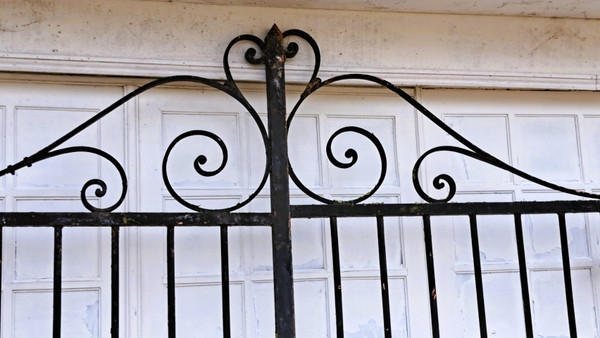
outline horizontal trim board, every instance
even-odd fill
[[[404,69],[335,68],[321,68],[319,75],[323,80],[343,74],[363,73],[382,78],[399,86],[409,86],[455,88],[492,88],[525,89],[582,90],[600,90],[599,74],[563,74],[507,73],[494,71],[484,72],[441,70]],[[114,76],[145,77],[154,78],[177,75],[191,75],[220,80],[225,80],[222,64],[200,64],[170,63],[166,61],[102,60],[79,60],[72,58],[63,59],[25,56],[0,56],[0,72],[16,72],[75,75]],[[264,82],[264,69],[260,66],[245,66],[231,65],[237,81]],[[286,80],[290,83],[305,83],[313,69],[286,66]],[[364,81],[346,81],[337,84],[358,85],[369,85]]]
[[[501,273],[519,273],[519,268],[518,261],[516,260],[506,263],[484,262],[481,263],[482,272],[488,274]],[[557,261],[545,261],[527,262],[527,270],[533,272],[556,271],[562,271],[563,268],[561,260]],[[570,261],[571,268],[574,270],[584,270],[593,268],[594,264],[593,260],[588,258],[571,258]],[[473,264],[465,263],[456,263],[453,269],[457,274],[470,274],[474,273],[474,268]]]

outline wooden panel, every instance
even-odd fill
[[[70,108],[41,107],[29,108],[17,107],[15,111],[16,117],[16,157],[14,161],[19,160],[36,152],[49,144],[94,115],[98,111],[88,111]],[[37,165],[33,169],[18,171],[16,182],[17,186],[23,188],[46,187],[50,184],[52,188],[77,188],[81,186],[89,179],[90,175],[98,177],[100,159],[96,155],[70,154],[55,158],[46,160],[43,166]],[[67,143],[66,146],[85,145],[96,147],[100,145],[99,135],[100,125],[97,124],[85,130],[75,138]],[[69,171],[65,170],[65,163],[69,163]]]
[[[345,336],[369,337],[370,336],[376,337],[383,336],[383,317],[381,307],[381,297],[379,280],[372,278],[348,278],[342,280],[342,287],[344,291],[344,328]],[[406,299],[404,292],[405,279],[390,279],[389,283],[390,291],[394,290],[395,292],[391,294],[391,307],[392,331],[395,337],[408,337]],[[419,328],[414,328],[416,331],[412,334],[417,334]]]
[[[600,106],[600,97],[595,93],[522,92],[470,90],[423,90],[421,102],[478,146],[510,164],[531,174],[574,189],[597,191],[595,152],[598,134],[597,111]],[[478,335],[478,326],[469,225],[467,217],[433,217],[432,222],[434,254],[436,258],[436,280],[440,319],[441,331],[460,336]],[[500,336],[524,336],[519,279],[515,274],[518,267],[513,217],[495,216],[477,216],[478,229],[488,332]],[[569,335],[563,283],[561,251],[557,215],[526,215],[522,217],[527,265],[529,272],[529,286],[532,303],[534,332],[543,337]],[[448,173],[456,179],[458,192],[453,201],[572,200],[578,197],[549,191],[518,177],[514,177],[490,166],[451,153],[442,158],[427,159],[424,177],[428,191],[436,195],[430,181],[439,173]],[[566,220],[570,258],[574,283],[577,322],[579,333],[585,336],[596,336],[598,331],[597,292],[590,288],[599,271],[593,262],[598,258],[598,246],[591,214],[566,214]],[[423,134],[424,151],[439,145],[459,145],[425,119],[421,119]]]
[[[525,336],[525,329],[523,319],[523,310],[520,290],[519,277],[517,273],[493,273],[484,275],[483,280],[486,304],[485,305],[488,331],[489,335],[508,336]],[[474,337],[479,335],[478,317],[474,277],[472,273],[457,275],[454,282],[458,292],[459,322],[452,324],[458,328],[446,327],[442,329],[458,330],[466,337]],[[449,301],[440,294],[440,302]]]
[[[507,264],[515,264],[518,262],[514,227],[514,219],[512,216],[500,215],[489,215],[487,216],[478,216],[477,220],[479,225],[478,229],[480,248],[480,257],[483,264],[494,264],[498,265]],[[454,243],[450,244],[454,248],[455,264],[472,264],[472,256],[469,224],[469,220],[467,216],[451,217],[452,223]],[[461,193],[455,198],[456,202],[479,202],[483,201],[500,202],[510,202],[514,200],[512,193]],[[449,244],[440,244],[448,247]]]
[[[596,183],[600,181],[600,159],[597,155],[600,151],[600,142],[596,142],[600,137],[600,115],[585,115],[581,122],[581,131],[582,135],[581,137],[584,165],[584,173],[587,182],[592,182]]]
[[[320,133],[320,115],[315,115],[311,116],[301,115],[293,119],[293,126],[290,130],[288,142],[289,142],[289,155],[290,163],[294,171],[302,183],[309,187],[323,186],[322,160],[321,156],[322,152],[322,147],[324,147],[327,141]]]
[[[176,299],[178,300],[176,308],[177,320],[177,327],[176,328],[178,337],[203,337],[212,338],[223,337],[222,310],[221,305],[221,286],[214,283],[212,284],[202,284],[184,285],[176,287]],[[243,336],[244,328],[245,324],[243,318],[245,310],[243,300],[243,285],[240,283],[233,283],[230,285],[231,307],[231,336],[236,337]]]
[[[193,162],[197,156],[204,155],[207,159],[206,164],[202,165],[203,170],[214,171],[221,165],[223,158],[221,149],[217,143],[207,137],[197,136],[184,139],[173,149],[170,156],[168,169],[170,174],[172,184],[174,188],[181,187],[188,189],[198,188],[223,189],[239,187],[241,183],[242,167],[240,160],[240,143],[239,116],[235,113],[186,112],[162,111],[162,154],[164,154],[167,148],[176,137],[185,132],[192,130],[206,130],[217,135],[222,139],[227,148],[228,159],[225,169],[216,176],[208,177],[199,175],[194,169]]]
[[[508,119],[508,115],[498,115],[490,114],[482,115],[476,114],[470,115],[444,114],[444,121],[453,129],[470,140],[477,146],[494,155],[506,162],[510,162],[510,151],[509,140]],[[429,169],[440,168],[445,168],[447,173],[460,182],[479,182],[484,184],[492,182],[511,182],[511,177],[510,173],[497,169],[492,168],[487,164],[477,161],[463,155],[448,154],[439,156],[436,162],[432,162],[428,167]],[[458,142],[448,137],[448,144],[459,146]],[[460,110],[459,106],[454,109]]]
[[[562,271],[557,271],[535,271],[531,273],[531,290],[532,296],[536,301],[533,302],[533,310],[536,334],[543,336],[569,336],[568,324],[566,313],[566,305],[564,299],[564,286],[562,278]],[[576,308],[576,318],[578,334],[584,337],[593,337],[598,335],[598,331],[594,298],[589,296],[594,292],[590,269],[572,270],[573,282],[574,300]]]
[[[23,83],[1,83],[2,103],[0,123],[2,130],[2,161],[14,162],[41,149],[122,96],[122,87]],[[52,268],[53,232],[51,228],[4,229],[3,300],[2,323],[2,336],[13,337],[39,336],[52,333],[48,328],[52,318]],[[62,332],[64,336],[83,337],[99,337],[108,334],[109,323],[99,319],[109,317],[110,298],[106,292],[109,288],[109,231],[105,229],[68,228],[63,231],[63,309]],[[106,161],[95,155],[79,153],[46,160],[18,172],[16,176],[2,177],[2,207],[9,211],[86,211],[78,197],[83,184],[94,177],[102,179],[108,184],[108,195],[101,201],[95,196],[89,197],[93,205],[110,205],[120,193],[121,183],[115,169]],[[65,143],[62,147],[86,145],[103,149],[123,163],[125,134],[123,110],[119,108],[101,121]]]
[[[80,337],[84,338],[101,337],[100,315],[101,311],[100,304],[100,292],[97,290],[84,290],[78,291],[71,290],[63,292],[63,298],[62,335],[66,337]],[[52,328],[52,293],[49,291],[34,291],[32,292],[16,292],[13,294],[14,300],[14,314],[15,318],[14,337],[51,337]]]
[[[517,160],[516,164],[526,172],[535,172],[537,176],[554,182],[565,182],[582,181],[580,161],[580,151],[576,117],[572,115],[560,116],[540,115],[517,115],[515,121],[515,130],[518,143],[515,150]]]

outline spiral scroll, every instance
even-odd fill
[[[36,162],[64,154],[80,152],[85,152],[95,154],[107,160],[117,169],[121,179],[121,193],[119,198],[116,202],[105,208],[98,208],[93,206],[88,200],[87,195],[88,189],[94,186],[98,187],[94,193],[96,197],[100,198],[106,195],[108,188],[105,182],[100,179],[92,179],[87,181],[83,186],[80,194],[81,200],[85,208],[93,212],[109,212],[115,210],[123,201],[126,195],[128,183],[124,169],[114,157],[103,151],[95,148],[84,146],[77,146],[75,147],[69,147],[50,152],[36,159]]]
[[[174,82],[187,82],[198,83],[212,87],[227,94],[241,104],[252,117],[257,126],[263,141],[266,154],[268,145],[268,136],[264,125],[258,114],[238,88],[231,73],[229,62],[229,54],[232,47],[240,41],[247,41],[255,44],[262,53],[264,49],[264,42],[258,37],[251,35],[242,35],[233,39],[226,48],[223,57],[223,67],[226,79],[223,83],[201,77],[184,75],[167,77],[152,81],[138,88],[115,102],[57,140],[31,156],[25,158],[21,161],[0,171],[0,176],[16,173],[15,171],[45,159],[67,153],[82,151],[96,154],[108,160],[117,168],[122,179],[122,194],[116,203],[106,208],[96,208],[89,203],[86,192],[93,186],[97,186],[95,194],[98,198],[106,195],[107,187],[106,183],[100,179],[94,179],[85,183],[81,193],[81,201],[87,209],[94,212],[105,212],[115,210],[122,202],[126,193],[127,183],[125,172],[119,163],[109,154],[101,150],[88,147],[73,147],[55,150],[59,146],[133,98],[153,88]],[[174,145],[184,138],[196,135],[206,136],[216,141],[220,145],[224,155],[223,162],[217,170],[211,171],[204,170],[202,166],[207,160],[205,156],[201,155],[196,158],[193,163],[196,172],[203,176],[210,176],[215,175],[222,171],[227,161],[227,153],[226,148],[222,141],[214,134],[202,131],[193,131],[181,135],[172,142],[167,153],[171,150]],[[234,210],[240,208],[254,198],[266,184],[270,166],[270,157],[267,156],[264,173],[256,191],[251,194],[248,199],[229,208],[222,210]],[[173,189],[169,181],[166,169],[168,154],[163,158],[163,175],[166,186],[173,194],[177,201],[194,210],[210,210],[195,206],[181,198]],[[252,64],[264,63],[264,55],[257,56],[257,48],[248,48],[244,55],[246,60]],[[297,52],[298,48],[296,44],[289,44],[287,52],[291,58]]]
[[[328,199],[317,194],[306,187],[300,180],[295,173],[290,163],[289,170],[290,177],[299,189],[312,198],[323,203],[332,204],[336,203],[349,204],[354,204],[362,202],[372,196],[380,187],[385,177],[387,170],[387,160],[383,146],[379,140],[371,133],[364,129],[353,126],[348,126],[337,130],[329,139],[326,146],[326,151],[329,161],[335,166],[339,168],[346,169],[351,168],[358,160],[358,153],[353,149],[348,149],[344,155],[351,161],[347,162],[339,161],[332,152],[332,143],[335,138],[341,134],[349,132],[357,133],[367,138],[377,149],[381,162],[380,173],[377,181],[373,188],[363,195],[355,199],[343,201]],[[306,41],[310,46],[314,53],[315,61],[312,74],[305,90],[296,104],[288,116],[287,123],[288,133],[292,123],[293,119],[301,105],[308,96],[315,91],[328,83],[323,83],[318,76],[321,58],[320,51],[317,43],[310,35],[303,31],[299,30],[289,30],[283,33],[283,37],[298,37]],[[298,45],[292,42],[288,46],[288,50],[292,49],[294,56],[298,51]]]
[[[289,167],[289,173],[292,180],[298,187],[300,189],[310,197],[323,203],[332,204],[336,203],[347,204],[355,204],[365,200],[372,196],[379,188],[384,180],[387,169],[387,160],[383,146],[377,138],[371,133],[364,129],[353,126],[344,127],[336,131],[329,139],[326,146],[326,151],[329,161],[335,166],[339,168],[346,169],[350,168],[356,164],[358,160],[358,154],[355,149],[350,148],[345,151],[344,156],[351,160],[348,162],[340,162],[335,156],[332,151],[332,144],[334,139],[341,134],[350,132],[357,133],[367,138],[377,149],[381,162],[380,174],[377,182],[371,190],[365,194],[355,199],[343,201],[328,199],[318,195],[306,187],[298,178],[294,172],[291,164]]]
[[[441,174],[435,177],[433,181],[433,185],[435,189],[440,190],[444,189],[448,185],[446,197],[439,199],[433,198],[423,190],[420,182],[418,173],[421,165],[424,159],[433,153],[445,151],[449,152],[453,152],[468,156],[485,162],[486,158],[466,149],[452,146],[439,146],[441,147],[436,147],[429,150],[420,156],[414,165],[412,173],[414,185],[417,192],[423,199],[431,203],[438,202],[448,202],[453,198],[456,192],[456,184],[453,178],[447,174]]]
[[[93,179],[85,183],[81,193],[81,199],[84,206],[92,212],[108,212],[114,210],[123,202],[127,187],[126,173],[116,159],[104,151],[89,147],[72,147],[55,150],[61,145],[133,98],[153,88],[174,82],[190,82],[203,84],[214,88],[227,94],[238,102],[250,113],[258,128],[263,140],[263,145],[267,150],[268,138],[267,133],[262,121],[257,113],[237,87],[231,73],[228,59],[229,51],[235,43],[245,40],[255,43],[262,49],[263,41],[253,35],[243,35],[234,39],[228,46],[224,54],[223,63],[226,79],[225,83],[200,77],[183,75],[167,77],[152,81],[138,88],[115,102],[88,120],[36,153],[0,171],[0,176],[8,174],[15,174],[15,171],[51,157],[74,152],[87,152],[96,154],[106,159],[116,167],[122,180],[122,192],[118,201],[107,208],[98,208],[91,205],[88,200],[87,192],[90,187],[97,186],[95,194],[98,198],[106,195],[107,187],[106,183],[100,179]],[[256,191],[250,195],[249,199],[225,210],[233,210],[241,207],[253,199],[264,186],[267,180],[270,160],[267,156],[263,177]],[[220,168],[214,172],[208,172],[202,169],[202,165],[207,159],[199,155],[194,162],[194,167],[198,173],[205,176],[215,175],[223,169]],[[251,48],[246,51],[245,57],[248,61],[256,64],[264,62],[263,56],[256,58],[256,50]],[[175,194],[177,201],[182,202],[182,198]],[[184,205],[190,207],[190,203],[185,202]],[[165,181],[169,188],[168,177]],[[198,207],[191,208],[198,211]],[[223,164],[225,165],[226,157]]]
[[[205,177],[210,177],[219,174],[224,168],[227,162],[228,156],[228,152],[225,143],[216,134],[202,130],[193,130],[182,134],[175,138],[168,147],[163,158],[162,168],[163,182],[173,198],[181,204],[195,211],[200,211],[215,210],[213,209],[207,209],[191,203],[187,201],[179,195],[173,187],[169,179],[167,167],[170,154],[175,146],[184,139],[194,136],[203,136],[208,138],[215,142],[220,147],[222,154],[221,163],[217,169],[211,171],[203,169],[202,167],[207,161],[206,155],[200,155],[195,158],[193,162],[193,167],[198,174]],[[221,209],[224,211],[234,210],[249,202],[250,201],[245,201],[229,208]]]

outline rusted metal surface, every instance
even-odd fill
[[[377,216],[377,232],[378,244],[379,258],[380,276],[380,280],[382,303],[382,307],[384,327],[384,337],[388,338],[392,338],[390,304],[389,287],[389,283],[387,269],[387,263],[385,239],[384,219],[383,216]]]
[[[430,305],[431,324],[432,333],[433,337],[439,337],[440,334],[439,329],[439,319],[437,301],[437,292],[435,278],[435,266],[434,262],[431,226],[430,215],[425,215],[423,218],[424,235],[426,260],[429,291],[428,297]]]
[[[228,232],[228,226],[220,226],[220,239],[221,261],[221,272],[222,306],[223,334],[223,338],[229,338],[231,335],[231,324],[230,301],[229,278],[229,256],[228,249],[229,251]]]
[[[596,212],[600,211],[600,201],[592,200],[585,201],[560,201],[538,202],[486,202],[468,203],[396,204],[323,205],[292,205],[291,211],[292,218],[314,218],[337,217],[358,217],[381,216],[450,216],[474,214],[480,215],[521,214],[548,214],[560,212],[569,213],[575,213]]]
[[[515,230],[517,249],[519,264],[519,273],[521,285],[521,294],[523,302],[523,306],[525,329],[527,337],[533,337],[533,324],[528,285],[528,275],[525,251],[524,237],[522,222],[522,215],[518,213],[514,215]]]
[[[54,241],[53,274],[53,316],[52,327],[53,335],[52,333],[53,338],[60,338],[61,336],[62,303],[62,249],[63,227],[60,225],[54,225]]]
[[[483,278],[481,266],[481,262],[479,241],[477,221],[477,215],[473,214],[469,214],[470,228],[471,244],[474,270],[475,284],[477,299],[477,305],[480,336],[483,338],[487,338],[487,328],[485,307],[483,289]]]
[[[290,211],[288,168],[288,152],[287,139],[284,65],[287,56],[292,56],[292,54],[287,55],[283,45],[283,33],[274,25],[268,34],[265,40],[264,56],[267,81],[268,125],[270,143],[271,173],[270,180],[271,200],[271,209],[273,216],[272,231],[273,265],[275,300],[275,329],[277,337],[295,337],[294,300]]]
[[[57,213],[47,212],[41,213],[28,212],[24,213],[0,213],[0,226],[51,226],[55,224],[60,224],[67,227],[75,226],[82,227],[114,226],[127,227],[133,226],[140,227],[151,227],[172,225],[177,226],[215,226],[220,225],[269,226],[272,221],[272,216],[268,213],[239,213],[217,212],[195,213]]]
[[[175,228],[172,224],[167,227],[166,243],[167,271],[167,320],[168,338],[176,338],[176,326],[175,281],[175,243],[174,239],[175,235]]]
[[[120,233],[120,225],[112,225],[111,228],[111,337],[115,338],[119,337],[119,302],[120,304],[119,293],[120,285],[119,280],[120,272],[119,263],[120,251],[119,247]]]
[[[566,220],[564,212],[557,213],[559,224],[559,228],[561,247],[561,251],[563,267],[563,277],[565,289],[567,312],[567,316],[569,324],[569,330],[571,338],[577,338],[577,334],[575,312],[571,271],[568,240]]]
[[[343,311],[342,288],[341,277],[340,258],[337,219],[336,217],[330,217],[330,226],[331,238],[332,254],[334,289],[336,324],[336,329],[337,337],[339,338],[343,337]]]

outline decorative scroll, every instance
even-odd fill
[[[140,87],[128,94],[77,127],[38,152],[0,171],[0,176],[11,174],[24,167],[29,167],[36,163],[49,158],[68,153],[79,152],[86,152],[98,155],[109,161],[118,171],[121,178],[121,193],[119,199],[108,207],[102,208],[95,207],[88,202],[88,195],[91,187],[96,186],[95,196],[99,198],[105,196],[109,187],[102,179],[91,179],[84,184],[81,191],[81,199],[84,206],[92,212],[111,212],[121,205],[125,197],[128,185],[126,174],[123,168],[114,157],[102,150],[85,146],[62,148],[58,147],[133,98],[153,88],[171,83],[185,82],[200,83],[214,88],[227,94],[241,104],[252,117],[260,132],[266,152],[268,148],[269,140],[265,127],[257,112],[246,99],[237,86],[230,70],[229,61],[229,53],[232,46],[241,41],[247,41],[255,43],[262,52],[264,45],[263,40],[251,35],[242,35],[232,40],[226,49],[223,59],[223,64],[226,80],[222,82],[201,77],[184,75],[161,78]],[[206,211],[210,210],[229,211],[241,208],[255,198],[265,185],[269,174],[270,162],[271,157],[267,156],[264,172],[260,183],[252,194],[245,200],[235,205],[221,209],[206,209],[185,200],[171,185],[167,169],[168,158],[171,151],[182,139],[192,136],[203,136],[208,137],[215,141],[221,148],[223,156],[221,165],[217,170],[207,171],[202,168],[207,159],[203,154],[198,155],[191,163],[198,174],[207,177],[220,173],[227,163],[227,147],[218,136],[208,131],[202,130],[191,130],[175,138],[169,146],[163,159],[162,171],[164,183],[175,200],[194,211]],[[245,54],[246,61],[253,64],[259,64],[265,61],[263,56],[256,58],[256,49],[250,47]]]
[[[121,192],[117,201],[104,208],[94,207],[88,201],[89,188],[96,187],[95,196],[100,198],[105,196],[109,188],[105,182],[99,178],[91,179],[84,184],[81,191],[81,201],[87,209],[94,212],[110,212],[122,205],[127,189],[127,178],[124,169],[114,157],[102,150],[86,146],[59,148],[64,143],[133,98],[155,87],[176,82],[192,82],[209,86],[227,94],[241,104],[251,116],[259,129],[267,156],[263,176],[255,191],[249,195],[247,199],[235,205],[217,210],[228,211],[239,209],[255,198],[265,185],[271,168],[270,141],[266,130],[257,112],[250,104],[239,89],[231,73],[229,62],[229,55],[233,46],[243,41],[256,45],[247,49],[244,55],[247,62],[254,65],[265,64],[265,41],[253,35],[242,35],[233,39],[226,48],[223,56],[224,82],[193,76],[175,76],[158,79],[136,89],[38,152],[0,171],[0,175],[13,174],[20,169],[46,159],[68,153],[83,152],[95,154],[110,162],[117,170],[121,179]],[[403,90],[387,81],[367,74],[347,74],[333,77],[323,81],[318,76],[321,59],[320,50],[315,40],[308,33],[298,30],[289,30],[281,34],[285,38],[299,38],[307,42],[314,54],[315,61],[311,77],[305,89],[289,114],[286,127],[288,131],[300,106],[311,94],[324,87],[336,83],[349,80],[359,80],[379,85],[396,94],[457,141],[465,147],[442,146],[429,149],[419,157],[413,168],[413,184],[420,197],[429,202],[449,202],[456,194],[456,182],[449,174],[440,174],[433,179],[433,188],[446,191],[445,197],[437,199],[427,193],[419,179],[419,170],[423,162],[429,155],[439,152],[453,152],[487,163],[545,187],[577,196],[600,199],[600,195],[566,188],[532,176],[513,167],[484,151],[453,130]],[[327,159],[335,166],[342,169],[352,168],[359,159],[359,153],[354,149],[348,148],[344,154],[347,160],[340,159],[332,152],[332,144],[336,137],[344,133],[356,133],[376,147],[380,160],[378,169],[371,172],[379,173],[376,184],[367,192],[358,198],[342,201],[328,199],[313,192],[302,183],[288,161],[290,177],[299,189],[312,198],[323,203],[332,204],[336,203],[353,204],[364,201],[373,195],[380,187],[385,177],[387,169],[387,159],[383,146],[376,136],[364,129],[354,126],[348,126],[335,131],[330,137],[326,146]],[[189,161],[198,175],[206,177],[217,175],[226,167],[228,159],[228,151],[225,144],[219,136],[206,130],[190,130],[176,137],[169,145],[163,158],[162,173],[164,184],[173,198],[186,207],[199,212],[212,210],[191,203],[178,193],[171,183],[167,167],[169,156],[174,148],[184,139],[191,137],[205,137],[216,143],[221,149],[221,162],[217,169],[210,171],[202,167],[208,160],[200,148],[196,157]],[[285,48],[285,58],[290,59],[296,56],[300,47],[296,42],[289,42]],[[274,79],[265,79],[268,83]]]
[[[442,203],[450,201],[456,193],[456,182],[449,174],[440,174],[433,179],[433,187],[437,190],[446,190],[446,197],[437,199],[428,194],[423,187],[419,179],[419,170],[424,159],[433,153],[442,152],[452,152],[467,156],[507,171],[542,186],[558,191],[573,195],[590,198],[600,199],[600,194],[595,194],[563,187],[541,179],[524,172],[504,162],[481,149],[456,132],[407,93],[400,88],[385,80],[366,74],[346,74],[333,77],[323,81],[318,76],[321,57],[317,43],[307,33],[297,30],[291,30],[282,34],[286,36],[296,36],[305,40],[312,48],[315,58],[313,73],[304,91],[288,117],[288,132],[292,121],[298,109],[307,97],[321,88],[334,83],[350,80],[361,80],[379,85],[393,92],[416,109],[424,116],[465,147],[443,146],[430,149],[421,155],[416,162],[413,168],[412,178],[415,189],[419,196],[429,203]],[[378,147],[381,159],[381,171],[379,181],[371,190],[364,195],[354,200],[342,201],[330,200],[316,194],[301,183],[290,165],[290,177],[299,188],[309,196],[321,202],[331,204],[335,203],[352,204],[360,202],[370,197],[379,187],[385,174],[386,162],[385,153]],[[346,157],[353,159],[349,164],[343,164],[337,161],[327,148],[328,159],[336,166],[342,168],[350,168],[356,161],[357,155],[354,150],[348,150]],[[369,140],[376,145],[380,143],[375,136],[369,136]],[[332,135],[328,143],[329,147],[332,140],[343,128]],[[349,128],[360,128],[356,127],[345,127]],[[361,134],[366,136],[366,132]]]

